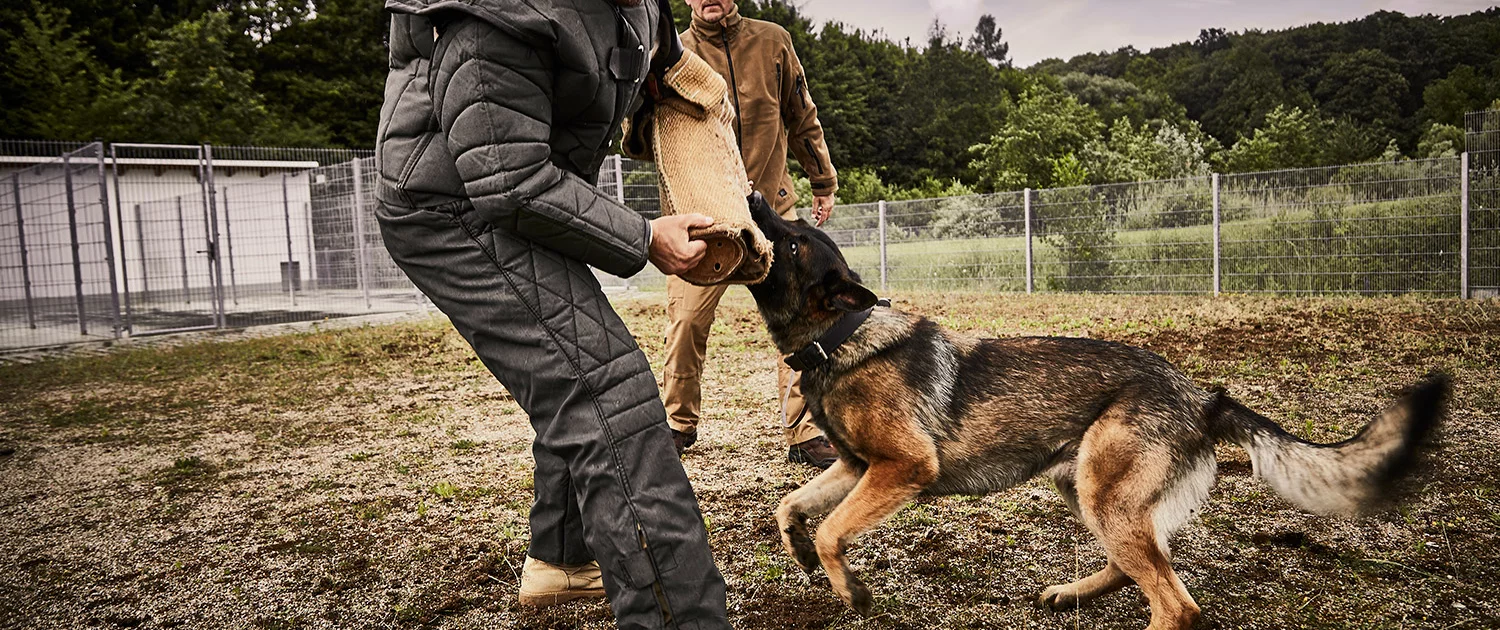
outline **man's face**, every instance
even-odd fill
[[[726,15],[735,4],[735,0],[685,0],[696,17],[708,22],[718,22]]]

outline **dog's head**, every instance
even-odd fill
[[[839,248],[827,234],[803,220],[789,221],[781,217],[755,192],[750,203],[752,218],[773,246],[773,262],[766,280],[749,287],[772,334],[778,341],[795,340],[810,329],[822,329],[845,312],[857,312],[873,307],[877,299],[876,295],[861,285],[859,276],[849,268]]]

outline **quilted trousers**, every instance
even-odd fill
[[[385,244],[396,263],[448,318],[530,418],[534,430],[535,498],[530,517],[532,557],[554,564],[575,565],[598,559],[615,618],[620,628],[727,628],[725,584],[710,554],[700,509],[673,445],[659,393],[647,359],[605,297],[591,270],[581,262],[481,224],[464,202],[415,211],[382,203],[376,210]]]

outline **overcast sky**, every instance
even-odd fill
[[[1202,28],[1219,27],[1234,31],[1250,28],[1275,29],[1315,22],[1348,21],[1385,8],[1411,15],[1426,14],[1451,15],[1475,12],[1498,4],[1493,1],[1461,0],[983,0],[795,0],[816,23],[834,20],[868,31],[881,30],[891,39],[925,43],[927,28],[938,17],[951,32],[971,33],[979,16],[988,12],[997,18],[1016,64],[1024,67],[1049,57],[1067,58],[1082,53],[1114,50],[1130,44],[1143,51],[1195,38]]]

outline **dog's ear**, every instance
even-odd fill
[[[828,278],[825,282],[825,297],[824,304],[826,309],[848,312],[857,312],[866,310],[874,307],[878,299],[876,295],[868,289],[844,276],[836,273],[830,273]]]

